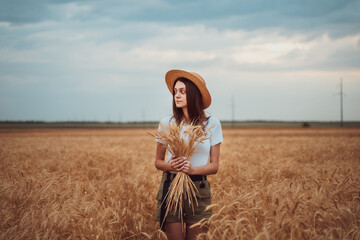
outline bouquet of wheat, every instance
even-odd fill
[[[195,152],[198,145],[208,138],[207,133],[202,126],[192,123],[186,126],[185,131],[181,131],[185,123],[181,122],[178,126],[175,122],[171,122],[166,128],[160,123],[160,127],[155,134],[150,134],[157,139],[168,143],[168,151],[174,156],[178,157],[183,156],[188,161]],[[181,221],[183,224],[183,213],[182,206],[186,199],[191,206],[194,213],[194,204],[198,204],[196,196],[197,188],[189,176],[183,172],[178,172],[173,180],[165,197],[166,202],[166,213],[162,224],[164,223],[165,219],[169,212],[178,212]],[[162,204],[165,204],[163,201]]]

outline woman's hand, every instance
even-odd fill
[[[182,171],[183,172],[189,175],[192,174],[193,170],[192,166],[191,165],[190,161],[185,160],[184,162],[185,162],[183,166]]]
[[[187,161],[186,162],[185,157],[174,157],[176,156],[172,157],[172,158],[170,162],[173,169],[174,170],[178,172],[182,171]]]
[[[190,174],[192,173],[193,169],[191,165],[190,161],[186,160],[186,158],[184,157],[172,157],[172,158],[170,162],[173,169],[178,172],[183,172],[189,175]]]

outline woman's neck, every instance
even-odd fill
[[[183,119],[185,123],[189,123],[188,124],[190,123],[190,119],[187,108],[185,107],[183,108],[182,109],[182,110],[184,114],[184,119]]]

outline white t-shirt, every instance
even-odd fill
[[[203,142],[198,145],[196,151],[192,156],[190,160],[192,166],[199,167],[208,164],[210,156],[210,148],[215,145],[219,143],[223,142],[223,138],[221,124],[219,120],[214,117],[210,116],[208,120],[208,124],[206,125],[205,129],[208,133],[209,139],[204,140]],[[172,114],[163,118],[160,122],[165,128],[170,122],[174,122],[176,118],[172,118]],[[168,151],[168,161],[169,163],[172,157],[172,154]],[[154,140],[167,146],[167,142],[163,142],[158,139]],[[188,126],[184,125],[182,131]],[[213,126],[214,128],[208,129]],[[158,129],[160,127],[160,123],[159,125]]]

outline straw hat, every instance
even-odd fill
[[[204,80],[199,74],[192,72],[188,72],[181,70],[171,70],[166,73],[165,78],[166,83],[171,94],[173,94],[173,91],[174,83],[178,78],[182,77],[187,79],[194,83],[198,88],[199,89],[202,96],[203,105],[205,109],[209,107],[211,103],[211,96],[206,86],[206,84]]]

